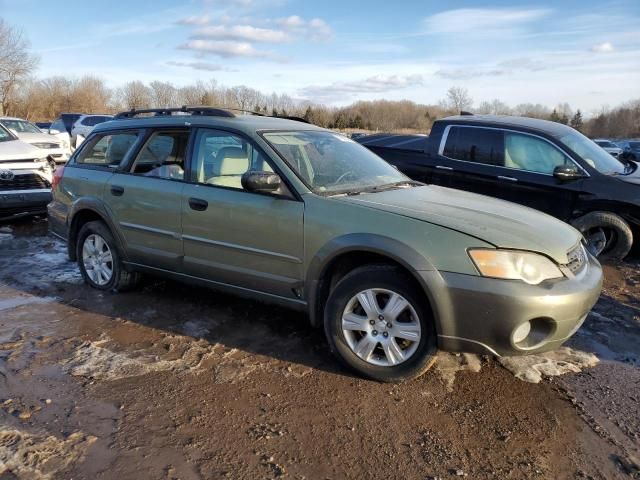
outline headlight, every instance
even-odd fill
[[[511,250],[474,249],[469,251],[469,255],[481,274],[482,276],[505,279],[521,280],[529,284],[536,285],[547,279],[559,278],[563,276],[558,266],[546,257],[535,253]]]

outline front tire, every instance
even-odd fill
[[[400,382],[416,378],[429,369],[434,362],[437,350],[432,315],[426,305],[423,293],[413,286],[412,279],[399,268],[385,265],[370,265],[355,269],[339,281],[330,293],[325,311],[325,330],[331,349],[346,366],[365,377],[382,382]]]
[[[587,241],[587,246],[591,253],[602,260],[617,261],[621,261],[627,256],[633,245],[633,233],[626,221],[614,213],[602,211],[591,212],[573,221],[572,225],[582,233]]]
[[[124,291],[133,288],[138,283],[139,275],[135,272],[129,272],[124,269],[113,235],[107,226],[102,221],[92,221],[83,225],[79,232],[76,246],[77,260],[84,281],[92,287],[101,290],[107,290]]]

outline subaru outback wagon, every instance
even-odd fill
[[[598,261],[585,249],[578,231],[548,215],[498,199],[415,182],[359,144],[339,134],[295,120],[251,115],[238,115],[222,109],[186,108],[120,113],[115,120],[99,125],[54,178],[53,200],[49,207],[51,231],[67,240],[70,259],[77,261],[85,281],[93,288],[118,291],[133,287],[141,273],[159,274],[293,307],[306,312],[312,325],[324,327],[330,347],[345,364],[366,377],[384,381],[399,381],[419,376],[431,366],[437,349],[499,355],[536,353],[558,347],[578,329],[600,294],[602,274]]]

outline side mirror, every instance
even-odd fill
[[[553,176],[557,179],[564,182],[571,181],[579,179],[584,178],[584,174],[578,170],[575,166],[557,166],[553,172]]]
[[[61,133],[60,131],[56,129],[52,129],[50,128],[48,132],[48,133],[52,135],[56,135]]]
[[[253,192],[273,192],[278,190],[281,185],[281,180],[279,176],[273,172],[249,170],[242,175],[241,180],[241,185],[245,190]]]

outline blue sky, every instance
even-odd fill
[[[419,102],[436,103],[451,85],[466,87],[476,102],[498,98],[512,105],[528,102],[550,105],[565,101],[590,113],[640,96],[640,0],[543,2],[537,1],[340,1],[264,0],[118,1],[101,2],[79,1],[0,0],[0,17],[24,30],[41,59],[38,76],[95,74],[104,77],[111,87],[132,79],[170,81],[179,85],[212,78],[227,86],[242,84],[267,92],[287,93],[294,97],[340,105],[363,99],[411,99]]]

